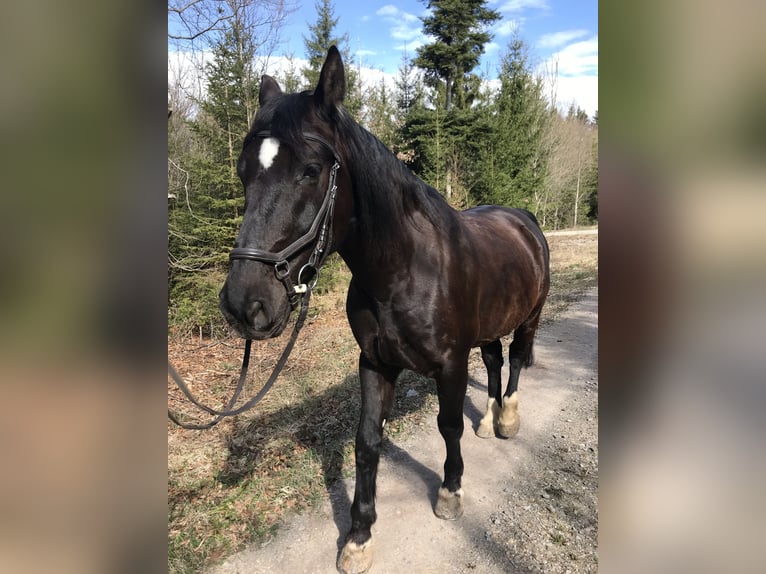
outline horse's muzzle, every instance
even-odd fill
[[[270,326],[270,322],[264,310],[263,302],[255,300],[248,304],[245,313],[245,320],[247,325],[251,325],[256,331],[266,331]]]
[[[262,300],[246,296],[238,296],[225,284],[219,295],[219,306],[229,325],[237,331],[243,338],[261,340],[279,336],[287,324],[291,309],[286,296],[281,297],[279,302],[272,303]]]

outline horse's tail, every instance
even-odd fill
[[[534,364],[534,335],[537,329],[544,302],[540,302],[533,310],[529,317],[519,327],[521,337],[518,338],[525,343],[523,348],[519,354],[524,368],[528,368]],[[517,338],[516,330],[514,333],[514,343]]]
[[[542,241],[545,246],[546,251],[548,251],[548,245],[538,219],[536,217],[532,212],[526,209],[522,208],[517,208],[517,211],[520,212],[530,220],[536,227],[535,233]]]
[[[534,214],[530,211],[526,209],[522,208],[518,208],[519,210],[523,212],[540,228],[540,224],[538,220]]]
[[[534,364],[534,341],[531,341],[528,346],[523,357],[522,356],[523,362],[523,368],[528,368]]]

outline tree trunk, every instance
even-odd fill
[[[233,138],[231,120],[229,109],[230,108],[226,107],[226,133],[228,149],[228,161],[230,169],[230,176],[233,181],[236,177],[236,166],[234,156]],[[238,215],[236,206],[233,207],[234,217],[236,218]],[[225,95],[228,102],[228,86],[225,86]],[[233,187],[229,197],[234,198],[234,189]]]
[[[573,227],[577,226],[578,211],[580,194],[581,170],[581,160],[579,150],[578,151],[578,167],[575,198],[574,209]]]

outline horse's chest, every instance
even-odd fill
[[[406,313],[384,313],[379,316],[377,336],[372,351],[379,359],[384,364],[394,365],[414,371],[427,376],[431,376],[440,369],[446,351],[450,346],[449,342],[432,321],[425,320],[419,316],[410,316]]]
[[[444,324],[443,317],[433,311],[432,306],[423,303],[415,304],[416,297],[406,300],[399,298],[384,303],[364,296],[351,286],[349,293],[348,316],[352,329],[363,353],[374,363],[399,367],[411,370],[432,377],[443,365],[445,355],[455,346],[453,339],[450,335],[451,330]]]

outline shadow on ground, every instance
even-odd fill
[[[339,479],[344,478],[344,462],[348,473],[349,464],[346,459],[353,450],[360,410],[359,378],[357,374],[348,374],[343,382],[299,403],[281,408],[275,412],[236,422],[227,439],[228,456],[215,480],[229,487],[238,485],[249,478],[258,466],[269,460],[284,458],[297,447],[308,449],[321,464],[322,481],[331,501],[334,522],[339,530],[338,543],[339,549],[350,526],[350,499]],[[391,416],[387,423],[388,432],[400,430],[403,416],[419,412],[435,395],[435,384],[433,380],[405,371],[397,379],[396,396]],[[440,477],[413,460],[409,466],[419,471],[430,486],[429,494],[435,503]],[[401,455],[407,455],[388,440],[384,440],[383,456],[393,456],[398,450]],[[284,457],[274,450],[284,451]]]

